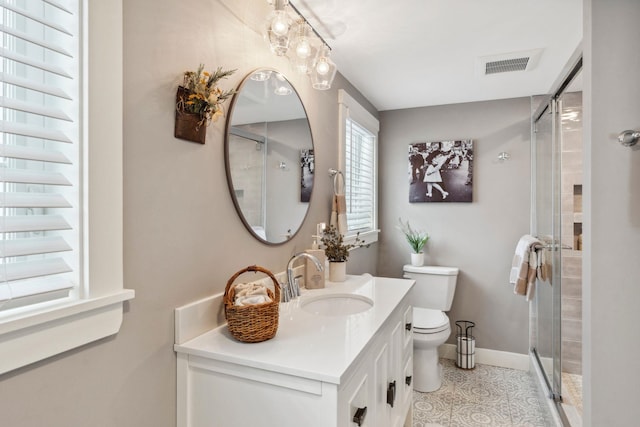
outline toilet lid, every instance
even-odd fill
[[[459,269],[456,267],[430,266],[420,266],[406,265],[402,267],[404,272],[413,273],[423,274],[436,275],[457,276],[459,273]]]
[[[435,329],[441,330],[449,326],[449,319],[444,312],[438,310],[415,307],[413,309],[413,328],[420,332],[427,333]]]

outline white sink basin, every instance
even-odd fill
[[[316,315],[335,316],[339,316],[355,314],[363,312],[373,307],[373,300],[364,296],[355,294],[324,294],[326,295],[311,296],[301,301],[301,307],[303,310]]]

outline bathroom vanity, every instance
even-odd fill
[[[399,427],[411,424],[412,380],[412,355],[411,308],[407,295],[413,284],[412,280],[363,276],[349,276],[346,282],[336,283],[327,282],[326,288],[304,291],[301,297],[287,303],[281,303],[278,333],[272,340],[251,344],[238,342],[229,334],[225,323],[189,339],[186,325],[205,317],[205,310],[217,307],[216,297],[190,305],[187,311],[176,310],[177,393],[178,427],[219,427],[273,426],[346,427],[357,426]]]

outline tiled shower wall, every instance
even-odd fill
[[[231,164],[242,165],[239,171],[232,172],[232,178],[234,185],[236,199],[240,206],[247,222],[252,225],[263,225],[263,190],[265,152],[262,148],[264,144],[260,144],[255,141],[237,136],[231,134],[230,138],[233,143],[229,145],[229,158]]]
[[[562,109],[562,178],[562,225],[562,244],[574,248],[562,250],[562,312],[561,316],[562,338],[562,371],[575,374],[582,374],[582,309],[582,253],[581,249],[582,231],[582,184],[583,180],[582,143],[582,92],[577,92],[564,94]]]

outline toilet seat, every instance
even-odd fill
[[[438,333],[450,328],[449,319],[444,312],[438,310],[415,307],[413,309],[413,331],[418,334],[433,334]]]

